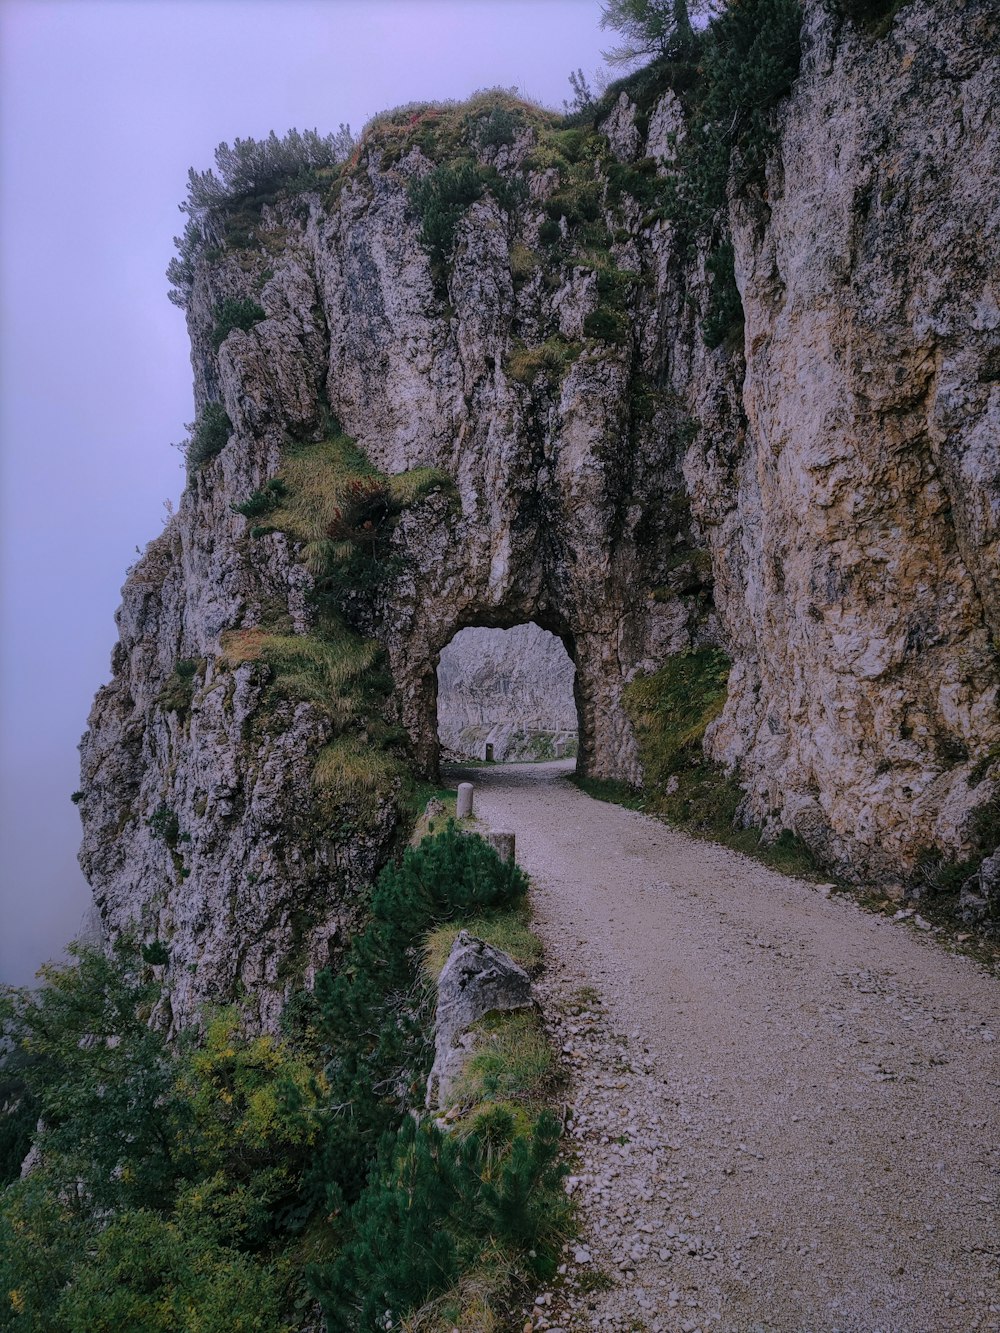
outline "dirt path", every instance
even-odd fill
[[[877,917],[721,847],[692,840],[641,814],[592,800],[565,780],[567,763],[473,769],[478,815],[493,827],[516,830],[519,861],[533,877],[539,926],[550,956],[548,986],[573,1077],[574,1127],[582,1162],[576,1187],[591,1229],[568,1272],[575,1298],[538,1307],[537,1326],[595,1329],[853,1331],[868,1333],[917,1333],[1000,1328],[998,1198],[1000,1183],[1000,983],[908,924]],[[612,1292],[580,1295],[599,1265],[621,1279]],[[571,998],[582,986],[594,986],[601,1000],[574,1006]]]

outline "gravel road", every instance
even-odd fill
[[[695,841],[644,815],[590,799],[565,779],[570,763],[451,770],[476,786],[476,814],[494,828],[516,831],[518,859],[534,879],[533,899],[549,962],[542,988],[572,1080],[571,1099],[579,1165],[570,1184],[580,1200],[587,1230],[569,1260],[562,1292],[542,1293],[531,1317],[536,1329],[758,1330],[918,1333],[1000,1328],[1000,1208],[1000,982],[907,922],[892,922],[714,844]],[[602,1293],[598,1270],[616,1275],[615,1289]]]

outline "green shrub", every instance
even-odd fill
[[[313,1288],[320,1299],[330,1327],[366,1333],[379,1333],[450,1285],[458,1275],[460,1254],[500,1247],[525,1260],[538,1277],[551,1277],[566,1224],[567,1204],[562,1184],[566,1170],[557,1163],[560,1127],[553,1115],[543,1112],[527,1134],[512,1134],[512,1122],[496,1135],[497,1123],[482,1125],[487,1132],[453,1136],[407,1118],[397,1132],[381,1139],[375,1172],[352,1212],[352,1237],[331,1266],[316,1266],[311,1273]]]
[[[247,241],[247,214],[258,212],[262,202],[279,190],[314,184],[323,174],[332,175],[349,158],[356,145],[348,126],[342,124],[336,133],[320,136],[315,130],[300,132],[294,129],[281,138],[272,131],[266,140],[237,139],[232,146],[221,142],[215,151],[215,169],[199,172],[192,168],[188,174],[188,194],[180,209],[188,216],[182,236],[173,238],[178,253],[168,264],[169,300],[185,309],[190,299],[197,261],[222,239]]]
[[[288,488],[279,477],[271,477],[271,480],[265,482],[259,491],[255,491],[239,504],[231,504],[232,513],[241,513],[245,519],[257,519],[274,512],[288,493]]]
[[[189,659],[182,659],[176,663],[173,671],[157,697],[157,703],[167,712],[176,712],[183,718],[190,709],[193,699],[197,674],[203,663]]]
[[[207,404],[194,423],[185,426],[190,435],[186,446],[187,469],[189,477],[193,476],[204,464],[221,452],[227,443],[232,430],[232,424],[222,404],[216,401]]]
[[[421,241],[437,265],[444,265],[450,255],[458,223],[469,206],[481,197],[485,183],[480,170],[474,162],[464,162],[455,166],[441,165],[423,177],[411,183],[409,193],[411,203],[421,220]]]
[[[200,1235],[186,1234],[180,1227],[145,1209],[124,1213],[99,1234],[90,1260],[77,1273],[59,1303],[57,1316],[68,1333],[117,1333],[130,1328],[146,1333],[170,1333],[197,1328],[198,1333],[292,1333],[293,1321],[282,1317],[283,1280],[274,1268]]]
[[[39,1104],[24,1076],[24,1067],[32,1062],[33,1057],[17,1045],[0,1056],[0,1191],[19,1177],[21,1165],[29,1151],[39,1114]]]
[[[178,814],[164,803],[161,803],[146,821],[147,826],[150,830],[153,837],[164,841],[169,848],[175,849],[181,836]]]
[[[248,518],[262,517],[273,512],[287,495],[287,487],[283,479],[275,477],[268,480],[262,488],[252,493],[246,501],[231,506],[232,510]]]
[[[589,181],[574,183],[554,193],[545,203],[545,210],[550,221],[558,224],[561,218],[565,218],[568,228],[572,229],[581,225],[599,221],[602,215],[601,199],[596,185]]]
[[[888,32],[897,13],[907,4],[910,0],[839,0],[840,8],[855,24],[875,38],[883,36]]]
[[[31,1061],[23,1067],[23,1076],[45,1122],[43,1141],[46,1154],[59,1161],[71,1179],[79,1178],[96,1208],[155,1204],[169,1195],[176,1165],[177,1145],[167,1127],[174,1112],[171,1059],[163,1036],[148,1026],[148,1016],[161,990],[147,970],[136,966],[130,946],[123,944],[112,957],[80,947],[70,949],[75,961],[64,966],[46,965],[41,972],[44,984],[36,990],[9,992],[1,1008],[8,1028]]]
[[[314,130],[299,131],[293,128],[280,138],[272,130],[265,140],[235,139],[232,146],[225,142],[219,144],[215,152],[215,171],[196,172],[192,167],[188,174],[188,196],[181,209],[194,218],[244,197],[263,194],[273,190],[294,177],[338,166],[350,156],[355,144],[348,126],[342,124],[337,132],[321,136]]]
[[[547,219],[540,225],[539,232],[539,239],[541,243],[547,246],[551,246],[559,243],[562,238],[562,232],[558,220]]]
[[[527,196],[527,186],[522,177],[507,179],[492,168],[484,168],[469,160],[454,164],[443,164],[409,185],[410,203],[421,220],[421,242],[430,254],[432,271],[439,296],[446,294],[445,278],[446,266],[451,254],[458,225],[465,212],[488,188],[503,210],[511,213]]]
[[[422,941],[428,931],[444,921],[511,906],[522,900],[527,889],[527,878],[515,864],[502,861],[487,843],[450,825],[442,832],[405,851],[401,863],[384,868],[372,893],[370,924],[353,939],[338,974],[321,973],[316,982],[317,1030],[329,1053],[327,1068],[331,1105],[338,1108],[319,1153],[319,1180],[353,1201],[364,1185],[378,1137],[398,1122],[430,1066],[421,981]]]
[[[637,163],[622,163],[615,161],[608,164],[608,199],[614,203],[619,203],[623,195],[628,194],[645,208],[650,208],[662,201],[663,183],[656,173],[657,161],[652,158],[645,158]]]
[[[386,868],[372,894],[369,924],[350,944],[336,978],[325,974],[299,1007],[298,1036],[310,1058],[268,1036],[245,1038],[235,1009],[207,1013],[203,1032],[182,1034],[171,1046],[151,1022],[166,997],[152,970],[167,962],[167,948],[156,940],[138,952],[123,940],[112,955],[75,948],[75,963],[46,969],[40,989],[8,993],[0,1005],[3,1035],[14,1045],[0,1093],[10,1093],[32,1123],[41,1116],[42,1167],[0,1195],[0,1286],[11,1326],[33,1333],[100,1333],[119,1328],[284,1333],[300,1326],[310,1301],[302,1266],[311,1259],[310,1280],[333,1329],[382,1329],[387,1309],[399,1316],[450,1285],[467,1268],[504,1256],[505,1271],[551,1275],[567,1225],[567,1202],[557,1161],[559,1125],[550,1115],[531,1122],[503,1106],[483,1107],[469,1132],[446,1135],[413,1119],[429,1054],[429,1012],[420,970],[426,928],[473,913],[510,912],[523,902],[526,877],[483,842],[452,827],[406,852],[399,866]],[[484,1071],[498,1095],[518,1090],[552,1056],[516,1039],[518,1061]],[[12,1179],[27,1145],[12,1121],[0,1121],[4,1169]]]
[[[251,299],[240,299],[227,298],[216,306],[214,311],[216,322],[211,335],[212,348],[218,351],[223,341],[233,329],[248,331],[257,323],[266,318],[266,313],[258,303]]]
[[[731,241],[724,241],[711,252],[706,261],[706,269],[711,277],[711,284],[708,305],[703,325],[703,340],[708,347],[714,349],[741,330],[744,323],[744,312],[735,276],[733,247]]]
[[[166,950],[157,942],[138,953],[122,940],[112,956],[75,946],[71,964],[44,968],[42,987],[7,993],[0,1002],[4,1034],[15,1046],[3,1073],[18,1082],[17,1097],[44,1126],[34,1134],[42,1160],[31,1176],[0,1194],[0,1287],[4,1302],[0,1325],[40,1333],[92,1333],[119,1328],[273,1333],[298,1326],[292,1308],[305,1300],[304,1288],[287,1255],[309,1216],[302,1206],[302,1179],[315,1129],[307,1114],[286,1115],[286,1101],[294,1100],[303,1113],[316,1104],[306,1063],[270,1037],[244,1038],[235,1011],[224,1010],[210,1017],[200,1045],[189,1031],[171,1046],[149,1021],[165,996],[150,967],[162,965]]]
[[[766,157],[774,141],[773,108],[788,92],[799,70],[802,11],[799,0],[744,0],[742,4],[729,6],[710,25],[704,38],[699,77],[688,92],[689,124],[676,156],[677,170],[665,181],[664,204],[667,215],[678,227],[682,243],[691,246],[710,230],[718,212],[725,207],[727,184],[733,173],[739,189],[762,181]]]
[[[963,832],[970,853],[959,860],[931,847],[917,853],[914,878],[924,891],[936,897],[947,898],[957,894],[969,879],[977,875],[984,859],[1000,849],[1000,795],[995,795],[981,805],[975,808],[967,820]],[[939,909],[938,914],[946,918],[949,908],[954,909],[955,903],[940,902],[934,905]],[[991,906],[994,918],[1000,915],[1000,905],[994,902]]]
[[[470,127],[472,136],[480,148],[506,146],[513,144],[517,132],[522,121],[509,107],[497,105],[481,116],[473,120]]]
[[[586,315],[584,321],[584,332],[586,336],[604,341],[616,345],[624,344],[630,338],[630,327],[626,316],[622,313],[598,305],[598,307]]]

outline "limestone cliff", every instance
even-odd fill
[[[805,5],[801,70],[780,110],[763,186],[730,183],[728,226],[745,325],[712,350],[701,337],[710,284],[704,250],[690,254],[648,199],[669,182],[685,114],[673,90],[640,108],[625,93],[596,131],[566,129],[537,109],[482,97],[467,108],[412,108],[375,120],[346,165],[209,219],[185,287],[198,408],[224,406],[229,441],[194,470],[179,511],[131,572],[123,596],[112,683],[99,693],[83,745],[83,864],[110,933],[135,923],[170,946],[174,1018],[189,1018],[201,1001],[251,990],[269,1024],[289,986],[335,953],[360,889],[389,850],[404,778],[345,780],[318,802],[316,757],[341,736],[356,748],[396,726],[419,772],[437,764],[436,665],[457,630],[533,622],[561,637],[575,664],[582,770],[635,782],[639,759],[621,693],[630,680],[689,648],[721,644],[733,661],[728,701],[706,744],[745,784],[747,818],[792,829],[851,875],[907,876],[924,848],[959,858],[969,850],[971,816],[995,797],[1000,749],[998,694],[1000,455],[997,5],[991,0],[911,0],[877,41],[815,0]],[[446,479],[409,488],[384,525],[379,581],[339,603],[354,632],[379,644],[389,679],[345,720],[301,684],[275,690],[274,653],[317,632],[324,533],[343,536],[345,495],[381,505],[399,476]],[[361,469],[308,541],[281,513],[257,525],[232,507],[271,509],[304,478],[294,459],[346,436],[386,482]],[[467,191],[436,251],[423,200],[455,198]],[[226,302],[260,314],[219,328]]]

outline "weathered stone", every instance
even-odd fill
[[[530,1008],[534,1004],[529,977],[508,955],[463,930],[459,934],[438,980],[438,996],[435,1023],[435,1057],[427,1087],[427,1107],[445,1107],[475,1045],[474,1025],[491,1013]]]
[[[504,831],[495,831],[491,830],[485,834],[486,840],[494,849],[502,861],[514,861],[516,840],[514,832]]]
[[[465,782],[458,784],[457,793],[456,814],[459,819],[471,817],[473,813],[474,795],[473,783]]]
[[[635,122],[636,108],[626,93],[622,92],[609,116],[601,122],[600,129],[607,136],[612,152],[619,161],[630,161],[639,156],[643,141],[642,136]]]
[[[1000,847],[993,855],[984,859],[977,872],[962,885],[959,897],[959,909],[963,920],[969,924],[977,924],[990,917],[1000,917]]]

